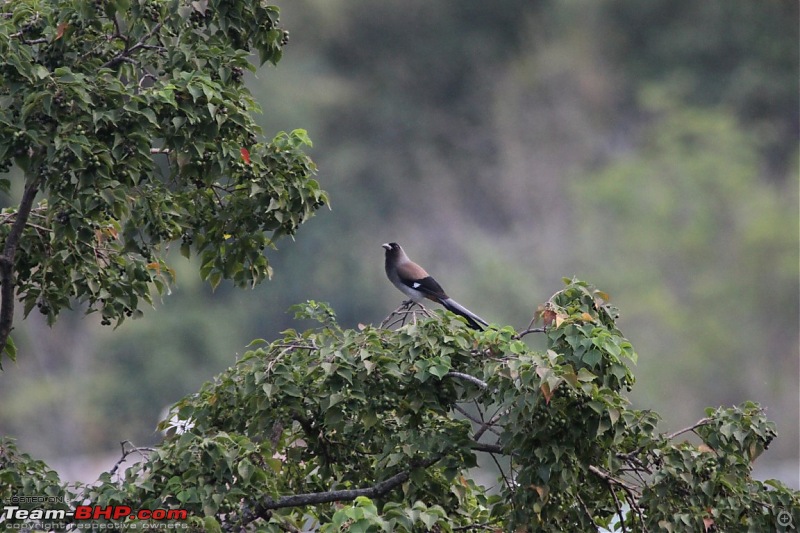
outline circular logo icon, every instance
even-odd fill
[[[782,527],[787,528],[792,527],[792,517],[791,513],[785,510],[780,510],[777,515],[777,524]]]

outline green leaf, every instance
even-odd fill
[[[6,343],[4,348],[4,352],[9,359],[13,362],[17,361],[16,360],[17,350],[15,344],[11,335],[7,337]],[[0,363],[0,369],[3,367]]]
[[[46,67],[42,65],[36,65],[33,72],[35,76],[39,78],[39,79],[43,79],[47,78],[51,75],[50,74]]]
[[[240,477],[240,481],[244,483],[249,483],[254,471],[253,464],[248,460],[244,460],[238,463],[237,471]]]
[[[210,274],[208,279],[213,291],[217,288],[221,282],[223,275],[220,271],[215,271]]]
[[[214,516],[205,516],[203,520],[204,529],[208,533],[222,533],[221,527],[219,523]]]

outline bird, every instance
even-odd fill
[[[477,330],[482,330],[488,323],[448,296],[440,284],[421,267],[410,259],[400,245],[395,242],[381,244],[385,251],[385,270],[388,278],[398,289],[410,298],[405,304],[418,303],[425,298],[440,304],[448,310],[465,318],[469,326]]]

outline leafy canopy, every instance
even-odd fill
[[[242,81],[252,52],[258,52],[261,62],[277,63],[289,36],[279,25],[278,9],[257,0],[49,0],[0,1],[0,154],[0,172],[8,172],[15,162],[25,179],[0,178],[0,190],[23,189],[20,206],[3,210],[0,237],[5,243],[0,264],[4,290],[0,334],[4,344],[10,328],[14,286],[27,314],[36,306],[51,322],[76,300],[101,313],[103,324],[119,323],[150,301],[152,287],[162,294],[175,275],[164,259],[171,243],[179,241],[182,255],[199,255],[201,276],[215,286],[227,278],[242,287],[258,283],[272,273],[264,252],[282,235],[290,235],[328,199],[312,176],[316,167],[301,149],[311,143],[302,129],[265,141],[252,116],[259,109]]]
[[[280,339],[247,352],[237,364],[176,405],[161,428],[172,433],[142,461],[120,474],[104,474],[96,485],[79,487],[70,496],[96,503],[187,509],[195,526],[210,531],[245,528],[279,532],[318,526],[321,531],[457,531],[468,527],[525,531],[591,531],[601,527],[617,531],[763,531],[775,529],[780,516],[800,519],[800,495],[774,481],[760,482],[751,478],[752,463],[770,444],[777,432],[758,406],[749,402],[737,407],[710,409],[695,425],[667,436],[657,432],[658,414],[631,408],[623,392],[635,383],[629,365],[636,355],[615,324],[616,310],[605,303],[606,296],[583,282],[572,280],[539,310],[545,326],[518,333],[507,327],[477,333],[453,315],[441,313],[394,330],[365,326],[357,330],[341,329],[327,305],[311,302],[297,307],[297,317],[316,319],[320,326],[303,332],[288,329]],[[496,486],[483,487],[471,478],[478,462],[494,461],[501,474]],[[522,342],[528,333],[544,334],[548,348],[539,354]],[[683,439],[693,433],[694,443]]]

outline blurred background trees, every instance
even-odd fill
[[[173,257],[178,284],[157,310],[112,332],[93,318],[65,317],[51,330],[39,320],[28,320],[17,342],[29,355],[0,374],[0,433],[18,436],[20,447],[57,465],[56,457],[101,452],[128,438],[140,446],[159,439],[153,428],[163,408],[231,364],[252,337],[270,338],[293,323],[286,308],[307,298],[331,302],[344,326],[380,321],[401,300],[383,275],[381,242],[395,240],[442,277],[442,284],[463,303],[491,321],[524,327],[538,304],[561,287],[560,277],[578,275],[608,292],[622,312],[621,326],[640,354],[634,398],[637,408],[654,408],[667,417],[664,429],[683,427],[699,418],[705,407],[755,400],[765,405],[781,434],[762,461],[796,461],[768,473],[797,487],[798,429],[798,6],[796,2],[602,0],[597,2],[443,1],[296,0],[282,5],[282,24],[292,32],[280,67],[260,70],[249,83],[265,111],[260,121],[267,133],[302,127],[310,131],[321,184],[331,195],[332,209],[310,220],[297,242],[285,242],[273,260],[274,280],[250,292],[223,285],[213,293],[181,256]]]

